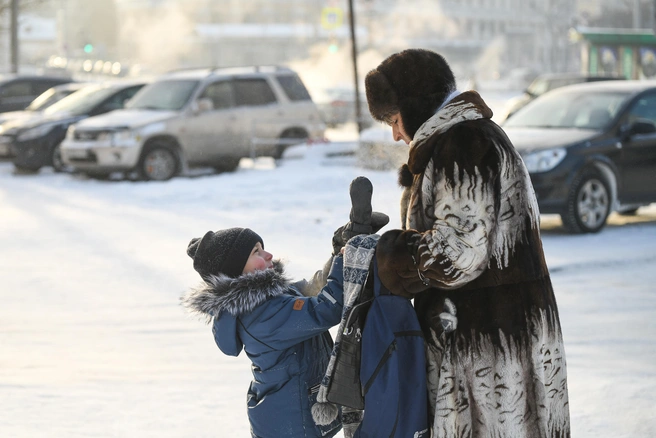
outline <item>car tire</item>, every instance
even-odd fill
[[[231,172],[235,171],[238,167],[240,163],[241,158],[227,157],[222,158],[220,163],[213,166],[217,172]]]
[[[575,178],[571,187],[567,202],[566,210],[561,216],[564,227],[571,233],[577,234],[598,232],[605,226],[611,207],[612,200],[609,185],[599,172],[592,169],[588,169]]]
[[[146,147],[142,153],[138,166],[139,174],[146,180],[165,181],[170,179],[178,173],[180,166],[178,155],[174,149],[167,144],[163,143],[152,143]]]
[[[307,140],[309,136],[307,132],[303,129],[299,128],[291,128],[286,130],[281,134],[280,138],[280,142],[275,148],[272,155],[273,159],[281,159],[284,152],[288,147],[292,145],[286,141],[283,141],[283,139],[290,139]]]

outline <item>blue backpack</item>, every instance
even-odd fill
[[[430,434],[428,428],[428,394],[427,389],[424,338],[414,309],[409,299],[391,294],[379,281],[377,264],[374,256],[373,262],[374,280],[374,297],[366,316],[362,333],[361,346],[360,380],[364,396],[364,415],[362,423],[355,432],[354,438],[428,438]]]

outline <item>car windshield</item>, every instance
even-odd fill
[[[55,88],[50,88],[34,99],[30,105],[25,110],[32,111],[39,111],[44,109],[51,105],[58,100],[57,92]]]
[[[615,91],[611,92],[587,92],[579,90],[578,91],[556,92],[546,94],[535,100],[520,110],[503,124],[504,127],[547,128],[560,128],[601,129],[605,127],[613,120],[621,106],[630,96],[629,94]]]
[[[90,110],[110,96],[118,91],[118,88],[98,85],[83,88],[60,100],[44,110],[44,114],[48,116],[60,113],[68,113],[74,116],[87,114]]]
[[[155,82],[145,87],[136,94],[126,107],[132,109],[163,110],[179,110],[183,108],[190,99],[194,91],[200,82],[196,80],[167,80]]]

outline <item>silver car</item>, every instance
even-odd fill
[[[115,171],[138,171],[145,180],[167,180],[189,167],[210,166],[222,171],[231,171],[237,167],[241,158],[268,155],[279,159],[287,146],[311,139],[322,139],[325,128],[318,111],[304,85],[296,73],[288,68],[274,67],[250,67],[214,70],[202,69],[168,73],[144,88],[127,104],[125,109],[87,119],[69,128],[61,148],[62,160],[75,169],[89,174],[106,175]]]

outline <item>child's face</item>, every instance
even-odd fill
[[[242,273],[244,274],[262,270],[265,270],[273,267],[272,254],[268,252],[263,249],[261,243],[258,242],[254,247],[246,263]]]

